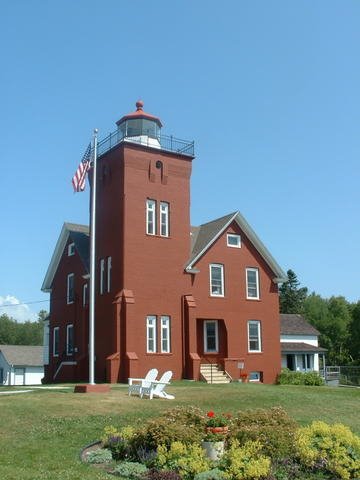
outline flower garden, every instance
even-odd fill
[[[205,412],[196,407],[176,407],[155,418],[150,419],[138,426],[134,425],[118,428],[114,426],[107,426],[102,434],[101,441],[96,448],[85,449],[83,457],[86,462],[100,466],[113,475],[132,480],[339,480],[353,480],[360,479],[360,437],[356,436],[349,428],[341,424],[332,425],[317,421],[306,427],[301,427],[281,408],[247,410],[234,414],[210,411]]]

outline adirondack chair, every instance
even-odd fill
[[[173,374],[173,371],[166,371],[158,381],[152,381],[148,387],[143,387],[142,390],[141,397],[145,395],[151,399],[155,396],[156,397],[167,399],[174,399],[174,396],[166,393],[165,390],[166,385],[169,385],[170,380]]]
[[[146,378],[129,378],[128,381],[128,393],[130,397],[133,393],[142,397],[142,392],[143,388],[149,388],[151,384],[152,381],[155,381],[158,373],[158,369],[154,368],[150,370],[149,370],[145,377]]]

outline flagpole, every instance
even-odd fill
[[[97,138],[98,130],[94,128],[93,137],[93,173],[92,178],[91,201],[90,237],[90,289],[89,322],[89,384],[95,385],[94,371],[95,355],[95,282],[96,260],[96,244],[95,240],[96,224],[96,201],[97,167]]]

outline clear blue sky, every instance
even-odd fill
[[[193,165],[191,215],[194,226],[239,209],[284,270],[293,269],[303,285],[325,297],[341,294],[351,301],[359,301],[360,190],[359,186],[360,134],[360,1],[281,1],[175,1],[63,0],[59,2],[15,0],[1,3],[0,143],[1,167],[0,303],[46,301],[49,296],[39,291],[64,220],[87,224],[89,188],[82,194],[73,194],[70,181],[96,126],[101,138],[115,129],[115,123],[122,115],[134,110],[136,100],[141,97],[145,103],[144,109],[160,117],[164,124],[163,133],[195,141],[196,157]],[[49,304],[45,302],[0,309],[19,319],[30,317]]]

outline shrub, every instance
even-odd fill
[[[177,472],[169,470],[162,470],[152,469],[148,471],[146,478],[148,480],[181,480],[181,477]]]
[[[220,469],[224,471],[224,475],[226,479],[235,480],[256,480],[266,476],[270,471],[270,467],[271,463],[270,459],[261,454],[262,446],[259,441],[248,441],[242,447],[237,440],[234,440],[225,454],[220,461]]]
[[[205,426],[205,418],[203,412],[199,409],[195,407],[178,407],[167,411],[161,416],[150,420],[145,424],[143,428],[138,431],[130,441],[132,447],[136,452],[139,448],[144,447],[149,450],[156,450],[158,445],[163,444],[169,448],[173,442],[178,441],[188,444],[195,443],[200,443],[204,434]]]
[[[211,462],[205,457],[205,453],[201,446],[196,444],[187,444],[177,441],[176,441],[171,444],[169,450],[165,445],[161,445],[158,447],[156,463],[159,468],[163,469],[174,470],[180,474],[180,476],[186,480],[190,480],[198,473],[208,470]]]
[[[145,475],[148,469],[144,464],[133,462],[124,461],[120,463],[114,468],[113,472],[114,474],[130,480],[137,480],[142,479]]]
[[[194,480],[223,480],[225,479],[225,475],[223,471],[219,470],[218,468],[214,468],[214,469],[202,472],[195,475]]]
[[[108,426],[104,428],[104,432],[101,439],[103,446],[111,450],[113,458],[116,460],[120,460],[127,459],[131,458],[131,440],[135,437],[135,432],[134,428],[130,426],[124,427],[119,430],[112,426]]]
[[[360,438],[351,432],[349,428],[341,424],[329,425],[320,421],[316,421],[309,426],[301,428],[296,432],[296,452],[298,457],[303,464],[308,467],[320,469],[330,472],[345,480],[360,478]]]
[[[324,385],[324,380],[320,377],[318,373],[313,371],[306,372],[291,371],[285,367],[277,377],[277,383],[283,385],[303,385],[316,386],[320,386]]]
[[[280,407],[275,407],[270,409],[259,409],[240,412],[233,420],[231,432],[231,437],[237,439],[241,445],[251,440],[254,441],[258,440],[262,444],[264,454],[274,459],[291,457],[294,451],[295,433],[298,424]]]
[[[108,449],[98,448],[100,449],[93,450],[87,453],[86,456],[86,460],[88,463],[95,464],[110,463],[112,460],[112,454],[110,450]]]

